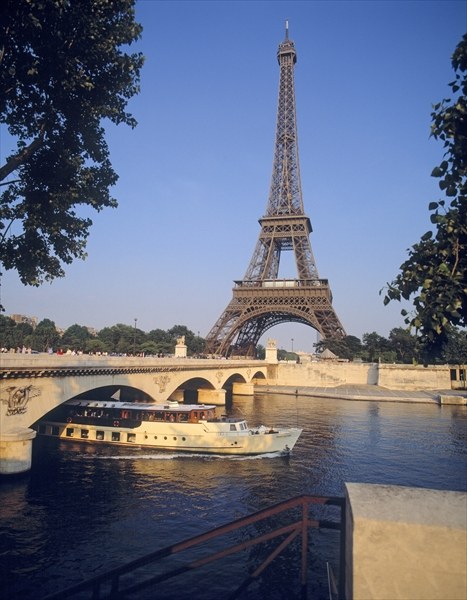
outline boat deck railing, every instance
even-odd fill
[[[341,497],[330,497],[302,495],[277,504],[185,540],[155,551],[137,559],[48,596],[43,600],[59,600],[76,597],[97,600],[106,599],[143,598],[143,591],[157,586],[159,592],[161,583],[252,548],[262,545],[265,551],[258,554],[247,576],[229,595],[229,599],[239,598],[253,582],[257,581],[270,564],[295,540],[299,540],[299,581],[297,585],[299,597],[307,599],[308,587],[311,529],[330,529],[339,531],[339,570],[336,578],[327,562],[329,600],[344,599],[345,567],[345,499]],[[312,519],[310,512],[313,505],[337,507],[338,511],[320,510],[322,515],[330,518]],[[165,558],[181,554],[175,565]],[[251,526],[255,526],[256,535],[251,535]],[[274,522],[268,524],[268,519]]]

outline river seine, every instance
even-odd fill
[[[230,412],[241,411],[251,425],[299,425],[305,429],[290,457],[216,457],[151,453],[147,450],[106,448],[80,444],[34,442],[33,469],[25,477],[0,482],[0,598],[19,600],[38,599],[155,550],[298,495],[344,495],[344,482],[381,483],[447,490],[467,491],[466,429],[467,411],[465,407],[329,399],[269,394],[250,399],[235,396]],[[191,573],[188,580],[169,581],[137,598],[211,599],[226,597],[238,586],[258,556],[248,549],[242,555]],[[280,556],[241,598],[299,599],[298,572],[299,554],[290,552]],[[312,531],[309,598],[328,599],[326,563],[337,569],[338,555],[336,532]]]

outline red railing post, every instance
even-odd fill
[[[275,540],[279,542],[273,549],[269,548],[266,556],[229,598],[238,598],[293,541],[301,535],[301,549],[300,588],[302,600],[306,600],[308,591],[308,564],[309,528],[328,528],[340,531],[340,563],[338,591],[332,593],[341,600],[345,599],[345,498],[303,495],[280,503],[175,544],[165,547],[75,585],[49,596],[45,600],[62,600],[73,596],[79,592],[90,591],[94,600],[106,597],[116,599],[162,582],[220,559],[263,543]],[[223,548],[211,551],[198,558],[188,558],[183,566],[172,568],[168,565],[160,572],[131,581],[124,580],[126,576],[145,566],[153,565],[178,553],[203,545],[244,528],[282,514],[288,511],[293,511],[290,523],[280,526],[271,526],[270,531],[251,536],[237,543],[232,543],[227,540]],[[310,507],[315,504],[340,507],[340,520],[310,519]],[[297,513],[301,508],[301,523]]]

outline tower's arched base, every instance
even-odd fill
[[[345,336],[345,332],[332,306],[332,295],[327,280],[315,279],[317,280],[276,280],[272,282],[253,283],[246,281],[237,281],[232,300],[206,338],[206,353],[226,356],[233,353],[237,355],[250,355],[265,331],[278,324],[290,322],[302,323],[315,329],[324,338]]]

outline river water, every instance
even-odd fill
[[[231,412],[241,412],[251,425],[299,425],[305,429],[290,457],[207,457],[154,453],[146,450],[100,447],[49,440],[35,443],[32,471],[23,477],[0,482],[0,595],[3,599],[36,600],[113,567],[292,497],[304,494],[319,495],[344,495],[344,482],[380,483],[459,491],[467,491],[466,425],[467,413],[465,407],[329,399],[269,394],[253,398],[234,397]],[[138,598],[210,599],[226,596],[238,586],[258,557],[253,551],[246,551],[242,555],[193,573],[188,580],[165,583]],[[279,557],[243,597],[253,600],[298,598],[298,554],[290,552]],[[328,597],[326,563],[337,569],[338,555],[336,534],[313,531],[312,538],[310,597],[324,600]]]

